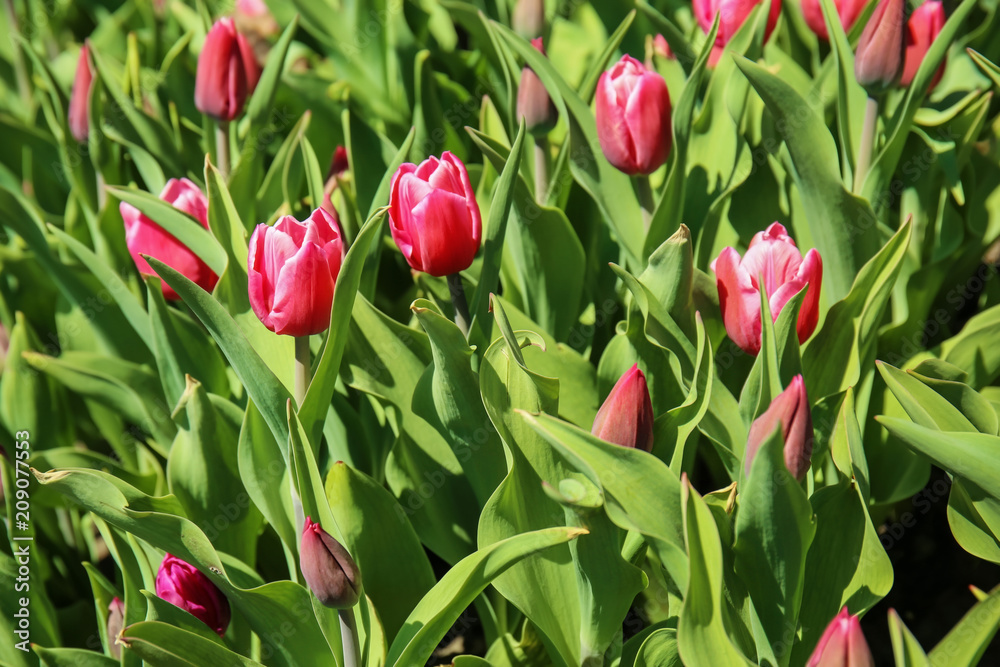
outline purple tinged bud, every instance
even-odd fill
[[[231,610],[227,599],[218,587],[205,575],[192,565],[168,553],[162,562],[156,577],[156,594],[161,598],[190,613],[207,625],[220,636],[224,635],[231,619]]]
[[[542,35],[545,27],[545,5],[544,0],[517,0],[511,19],[513,30],[527,39],[533,39]]]
[[[899,79],[903,71],[905,43],[905,20],[903,0],[881,0],[868,21],[859,40],[855,60],[855,70],[856,80],[868,91],[869,95],[875,95],[894,85]]]
[[[863,634],[858,617],[850,614],[846,606],[829,624],[817,645],[806,667],[874,667],[874,660]]]
[[[638,369],[637,365],[633,365],[617,382],[597,413],[592,430],[592,434],[608,442],[623,446],[641,449],[648,452],[652,450],[654,416],[647,384],[643,373]]]
[[[308,586],[313,593],[324,606],[337,609],[347,609],[354,606],[359,600],[361,587],[361,575],[354,560],[343,546],[317,523],[312,522],[311,517],[307,517],[301,540],[300,551],[300,568]]]
[[[802,481],[810,467],[812,450],[813,436],[811,416],[805,385],[801,375],[794,377],[786,389],[773,400],[767,410],[754,421],[749,429],[746,457],[746,473],[749,475],[752,462],[761,446],[779,426],[784,442],[784,456],[786,467],[796,480]]]
[[[107,620],[107,639],[109,652],[116,659],[120,659],[121,647],[116,640],[124,625],[124,605],[122,600],[115,596],[107,608],[109,612]]]
[[[523,68],[517,98],[517,112],[518,118],[524,118],[527,131],[535,135],[545,135],[554,127],[558,119],[558,112],[551,98],[537,74],[528,66]],[[544,55],[545,53],[541,37],[532,40],[532,45]]]

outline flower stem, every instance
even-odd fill
[[[300,409],[304,400],[310,379],[309,375],[311,366],[310,357],[309,336],[301,336],[295,338],[295,399],[298,410]]]
[[[534,156],[535,166],[535,194],[536,200],[539,205],[544,205],[548,194],[548,143],[546,138],[544,136],[535,138]]]
[[[223,179],[228,181],[230,167],[229,121],[223,120],[219,120],[217,124],[216,135],[216,147],[218,168]]]
[[[344,658],[344,667],[359,667],[361,663],[361,659],[358,635],[353,608],[338,610]]]
[[[869,170],[874,144],[875,132],[878,114],[878,100],[873,97],[868,97],[867,101],[859,151],[856,164],[854,183],[854,194],[860,195],[863,184]]]
[[[462,283],[460,274],[457,273],[448,275],[447,280],[453,305],[455,312],[455,322],[464,335],[468,338],[469,328],[471,320],[468,306]]]
[[[643,216],[644,229],[648,231],[655,208],[655,200],[649,180],[648,175],[641,174],[636,177],[636,181],[639,201]]]

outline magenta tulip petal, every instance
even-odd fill
[[[326,255],[321,247],[312,243],[305,243],[292,258],[286,261],[280,269],[272,308],[270,314],[275,333],[296,336],[302,336],[325,330],[329,326],[333,300],[334,282],[330,274]]]
[[[86,142],[89,134],[89,118],[88,114],[89,98],[93,81],[93,74],[90,68],[89,57],[89,46],[85,44],[80,51],[70,99],[68,121],[71,133],[77,142]]]
[[[812,423],[808,399],[802,375],[794,377],[782,393],[773,399],[767,410],[754,420],[749,430],[745,458],[745,472],[749,475],[753,461],[763,443],[779,428],[784,442],[783,453],[786,467],[795,479],[801,481],[805,476],[810,466],[813,443]]]
[[[660,75],[648,70],[638,61],[627,55],[599,78],[596,94],[595,110],[597,131],[602,151],[611,164],[626,174],[651,174],[667,160],[672,139],[670,98],[666,84]]]
[[[195,105],[201,112],[224,121],[232,120],[241,113],[246,100],[256,86],[260,76],[260,70],[250,46],[245,37],[237,31],[232,18],[222,18],[214,24],[206,37],[198,62],[195,85]]]
[[[178,607],[187,611],[203,622],[219,635],[224,635],[231,618],[231,611],[227,598],[210,579],[193,566],[168,553],[161,564],[157,574],[155,587],[157,596]]]
[[[598,411],[593,424],[592,434],[608,442],[626,447],[637,448],[648,452],[652,450],[654,416],[648,389],[644,374],[639,370],[637,364],[621,376]]]
[[[733,248],[725,248],[714,264],[723,319],[729,337],[742,349],[751,354],[758,354],[760,347],[761,326],[760,317],[760,298],[758,290],[754,286],[749,274],[741,268],[739,255]]]

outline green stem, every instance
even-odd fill
[[[359,667],[361,663],[360,649],[357,628],[354,615],[354,608],[338,610],[344,658],[344,667]]]
[[[535,168],[535,194],[536,200],[539,205],[544,205],[548,194],[548,143],[546,138],[544,136],[535,138],[534,154]]]
[[[29,109],[33,108],[33,103],[32,91],[22,51],[18,45],[12,42],[15,73],[20,96]],[[18,17],[12,0],[5,0],[4,4],[7,13],[9,28],[12,34],[20,34]]]
[[[309,383],[310,379],[309,375],[311,366],[309,340],[309,336],[301,336],[295,338],[295,399],[298,409],[301,409]]]
[[[217,124],[216,135],[216,148],[218,167],[223,180],[228,180],[230,169],[229,121],[223,120],[219,120]]]
[[[643,217],[644,229],[648,232],[655,207],[655,200],[648,176],[644,174],[636,175],[636,181],[639,201]]]
[[[461,279],[460,274],[457,273],[448,275],[447,280],[453,305],[455,312],[455,322],[466,338],[468,337],[471,318],[470,319],[469,309]]]
[[[870,96],[867,101],[859,151],[856,164],[854,183],[854,193],[860,195],[864,181],[869,169],[874,146],[875,131],[878,115],[878,102],[876,98]]]

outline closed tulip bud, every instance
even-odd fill
[[[349,169],[349,162],[347,150],[343,145],[337,145],[335,149],[334,154],[331,159],[331,164],[326,178],[328,179],[341,175]]]
[[[457,273],[469,267],[480,247],[482,226],[480,211],[465,166],[459,158],[446,151],[440,159],[432,156],[418,165],[408,163],[401,165],[392,178],[389,214],[391,235],[412,269],[440,277]]]
[[[533,39],[542,35],[545,27],[545,7],[544,0],[517,0],[512,15],[511,23],[514,31],[527,39]]]
[[[656,34],[653,38],[653,50],[656,55],[664,59],[675,59],[675,55],[665,37],[661,34]]]
[[[748,441],[746,453],[746,472],[749,474],[753,459],[762,445],[779,427],[784,441],[784,456],[786,467],[796,480],[801,481],[808,471],[811,461],[813,434],[810,408],[802,375],[794,377],[787,388],[773,400],[767,410],[752,423],[748,435]]]
[[[820,0],[802,0],[801,6],[804,19],[811,30],[821,39],[825,41],[829,38],[821,7]],[[845,31],[850,30],[867,3],[866,0],[834,0],[834,4],[839,20]]]
[[[874,660],[863,634],[858,617],[849,614],[846,605],[827,627],[808,662],[806,667],[874,667]]]
[[[93,74],[91,70],[89,59],[89,46],[85,44],[80,51],[69,104],[68,122],[71,133],[77,142],[86,142],[89,134],[89,120],[88,113],[90,92],[93,84]]]
[[[214,24],[206,37],[198,62],[195,86],[195,103],[198,110],[219,120],[230,121],[240,114],[246,100],[257,84],[261,71],[249,42],[236,28],[232,18],[222,18]]]
[[[753,9],[764,2],[770,2],[767,21],[765,28],[765,41],[769,38],[775,27],[781,10],[781,0],[693,0],[693,11],[700,26],[707,33],[711,30],[717,13],[720,17],[720,22],[714,46],[709,59],[709,66],[715,66],[725,46],[742,26]]]
[[[903,72],[900,81],[900,85],[909,86],[932,44],[942,29],[946,21],[946,17],[943,5],[939,0],[928,0],[912,12],[908,21],[905,40],[905,51]],[[942,62],[931,81],[929,89],[933,89],[938,83],[943,75],[946,62]]]
[[[731,340],[747,353],[757,355],[761,345],[761,318],[760,287],[764,288],[773,320],[777,319],[785,304],[798,292],[807,287],[797,320],[797,332],[800,343],[804,343],[815,330],[819,313],[819,300],[822,278],[822,259],[814,248],[803,257],[783,226],[775,221],[766,231],[754,235],[744,258],[733,248],[726,247],[710,267],[716,272],[720,304],[726,330]]]
[[[596,88],[596,126],[602,151],[611,164],[626,174],[650,174],[666,162],[672,143],[671,104],[666,83],[660,75],[650,71],[636,59],[625,54],[612,68],[601,75]]]
[[[361,586],[361,575],[352,557],[343,546],[317,523],[313,523],[310,517],[306,517],[300,548],[300,568],[307,585],[319,601],[325,606],[337,609],[346,609],[354,606],[359,601]]]
[[[881,0],[869,19],[859,40],[855,60],[855,73],[857,82],[873,96],[882,92],[896,83],[902,73],[904,48],[904,7],[903,0]]]
[[[176,238],[130,204],[121,201],[119,208],[125,227],[127,247],[140,273],[144,275],[156,275],[146,260],[142,255],[148,255],[166,264],[209,292],[213,289],[219,277],[191,250]],[[159,198],[191,216],[206,229],[208,228],[207,199],[198,186],[187,179],[169,179]],[[181,297],[164,281],[161,288],[167,299],[176,300]]]
[[[654,416],[649,393],[644,374],[638,368],[637,363],[621,377],[611,391],[596,415],[592,430],[592,434],[608,442],[649,452],[653,445],[653,428]]]
[[[321,208],[315,210],[303,223],[290,216],[284,216],[272,227],[265,224],[258,224],[250,240],[248,256],[249,298],[253,311],[267,328],[278,335],[305,336],[322,332],[329,327],[336,281],[344,258],[344,248],[338,222],[327,212]]]
[[[119,659],[121,651],[120,645],[116,643],[116,639],[123,627],[124,623],[124,604],[120,598],[114,597],[109,605],[106,629],[107,629],[107,639],[109,651],[114,658]]]
[[[521,78],[517,98],[517,110],[518,118],[524,118],[527,131],[537,135],[543,135],[548,133],[555,125],[558,119],[558,113],[554,104],[546,89],[537,75],[530,67],[525,66],[522,70]],[[544,55],[544,49],[541,37],[532,40],[532,45]]]
[[[230,606],[226,597],[217,586],[195,567],[168,553],[162,562],[156,577],[156,595],[168,602],[187,611],[203,622],[220,636],[224,635],[231,618]]]

